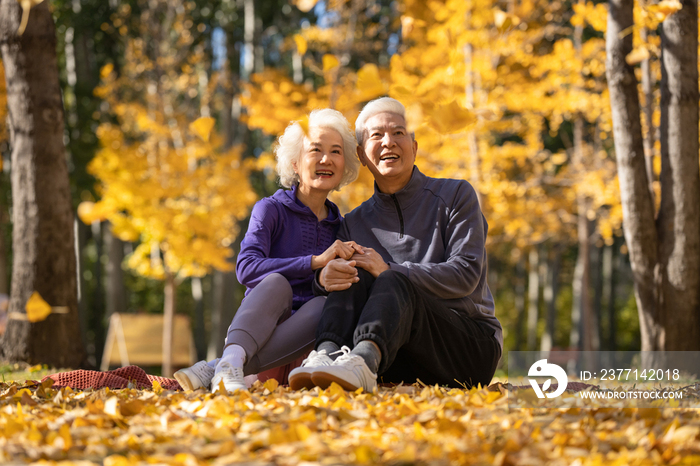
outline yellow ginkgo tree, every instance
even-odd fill
[[[201,84],[206,62],[203,45],[196,44],[184,11],[193,8],[193,3],[176,9],[170,2],[156,2],[157,9],[172,12],[170,24],[140,23],[138,33],[126,41],[124,60],[117,72],[111,64],[101,70],[102,85],[94,91],[109,107],[109,115],[96,131],[101,147],[87,169],[98,179],[99,202],[81,204],[78,212],[83,221],[109,220],[114,234],[122,240],[139,243],[124,263],[139,274],[165,281],[163,355],[163,374],[172,374],[171,349],[176,285],[188,276],[201,276],[213,270],[230,270],[231,246],[238,233],[238,221],[245,218],[257,198],[248,180],[250,171],[242,161],[240,147],[224,148],[224,141],[214,130],[215,120],[208,116],[212,90]],[[159,34],[156,28],[179,30],[179,35]],[[164,42],[157,46],[148,43],[157,38]]]

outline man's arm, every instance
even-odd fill
[[[449,216],[448,221],[442,232],[445,245],[444,262],[429,263],[404,262],[400,264],[389,263],[391,269],[403,272],[415,284],[422,289],[443,299],[453,299],[465,297],[473,293],[480,281],[485,258],[485,244],[487,228],[486,222],[480,209],[476,193],[471,185],[465,182],[460,184],[449,208]]]

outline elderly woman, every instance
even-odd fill
[[[281,185],[287,188],[259,201],[253,208],[248,230],[242,242],[236,269],[238,280],[247,287],[245,297],[229,328],[222,357],[218,360],[209,362],[203,361],[177,372],[175,376],[183,388],[192,390],[211,384],[212,392],[218,392],[222,383],[228,392],[246,388],[244,376],[284,365],[296,360],[313,349],[316,329],[326,297],[314,297],[311,286],[314,272],[336,257],[349,259],[355,251],[362,253],[361,248],[352,241],[343,243],[335,239],[342,218],[335,204],[327,199],[329,193],[355,180],[359,170],[359,161],[356,157],[356,143],[347,121],[340,112],[330,109],[312,111],[309,116],[307,132],[296,121],[287,127],[276,148],[277,170]],[[291,368],[281,372],[284,379]]]

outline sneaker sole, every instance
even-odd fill
[[[296,391],[305,388],[309,390],[314,388],[316,386],[312,380],[312,374],[307,372],[308,373],[300,373],[294,374],[289,376],[289,385],[291,389]]]
[[[204,386],[198,385],[196,388],[195,385],[186,373],[178,371],[173,375],[183,389],[193,391]]]
[[[334,382],[341,386],[344,390],[351,391],[356,391],[359,387],[352,384],[332,374],[324,372],[314,372],[311,376],[313,383],[317,386],[325,390]]]
[[[236,388],[232,390],[226,389],[225,388],[227,396],[228,395],[232,395],[238,392],[248,391],[247,388],[243,387],[245,388]],[[212,394],[223,394],[217,389],[216,391],[212,391]]]

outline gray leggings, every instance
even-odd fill
[[[314,348],[316,330],[322,314],[326,297],[316,297],[304,304],[292,316],[292,288],[285,277],[277,273],[273,273],[264,278],[246,297],[237,311],[229,328],[224,346],[235,344],[245,348],[247,359],[244,369],[245,375],[254,374],[292,362]]]

